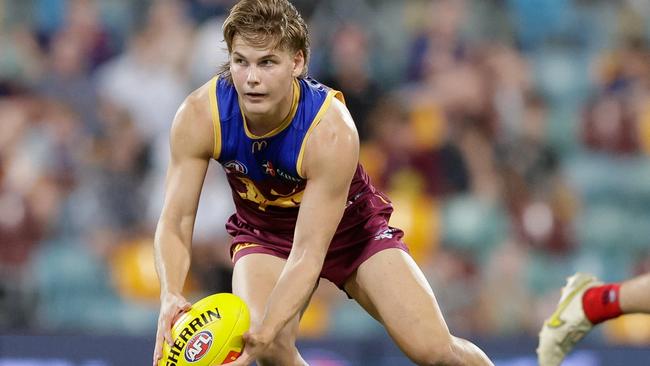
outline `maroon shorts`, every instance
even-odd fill
[[[373,236],[356,242],[350,245],[331,245],[327,253],[320,276],[329,280],[342,290],[346,280],[355,272],[360,265],[375,254],[385,249],[396,248],[403,250],[408,253],[408,249],[402,241],[404,234],[401,230],[388,226],[384,220],[384,225],[380,226]],[[262,253],[272,255],[284,259],[288,258],[292,247],[285,245],[277,245],[276,242],[268,241],[268,237],[275,236],[267,232],[262,233],[255,229],[255,236],[252,231],[245,230],[249,233],[235,236],[229,251],[234,264],[243,256],[254,253]]]

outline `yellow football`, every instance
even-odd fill
[[[172,329],[173,346],[169,346],[165,341],[163,348],[163,354],[158,366],[199,366],[222,365],[233,361],[241,354],[243,347],[243,335],[248,329],[250,325],[250,318],[248,308],[242,299],[230,293],[220,293],[205,297],[192,305],[192,308],[177,320]]]

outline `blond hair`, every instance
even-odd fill
[[[302,51],[305,61],[303,71],[299,77],[305,77],[307,73],[307,66],[309,59],[309,36],[306,24],[297,9],[287,0],[241,0],[231,10],[223,25],[223,34],[229,53],[232,53],[233,38],[237,35],[241,36],[246,43],[256,47],[286,50],[292,52]],[[221,67],[220,74],[232,81],[229,62]]]

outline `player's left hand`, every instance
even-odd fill
[[[249,331],[243,335],[244,343],[244,348],[242,354],[234,361],[228,364],[230,366],[248,366],[265,350],[269,347],[272,337],[266,336],[261,332]]]

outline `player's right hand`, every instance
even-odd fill
[[[155,347],[153,355],[153,366],[157,366],[162,354],[163,342],[167,342],[171,347],[173,344],[173,340],[171,334],[171,329],[173,325],[180,316],[191,308],[191,305],[182,295],[178,294],[169,293],[161,296],[161,305],[158,322]]]

